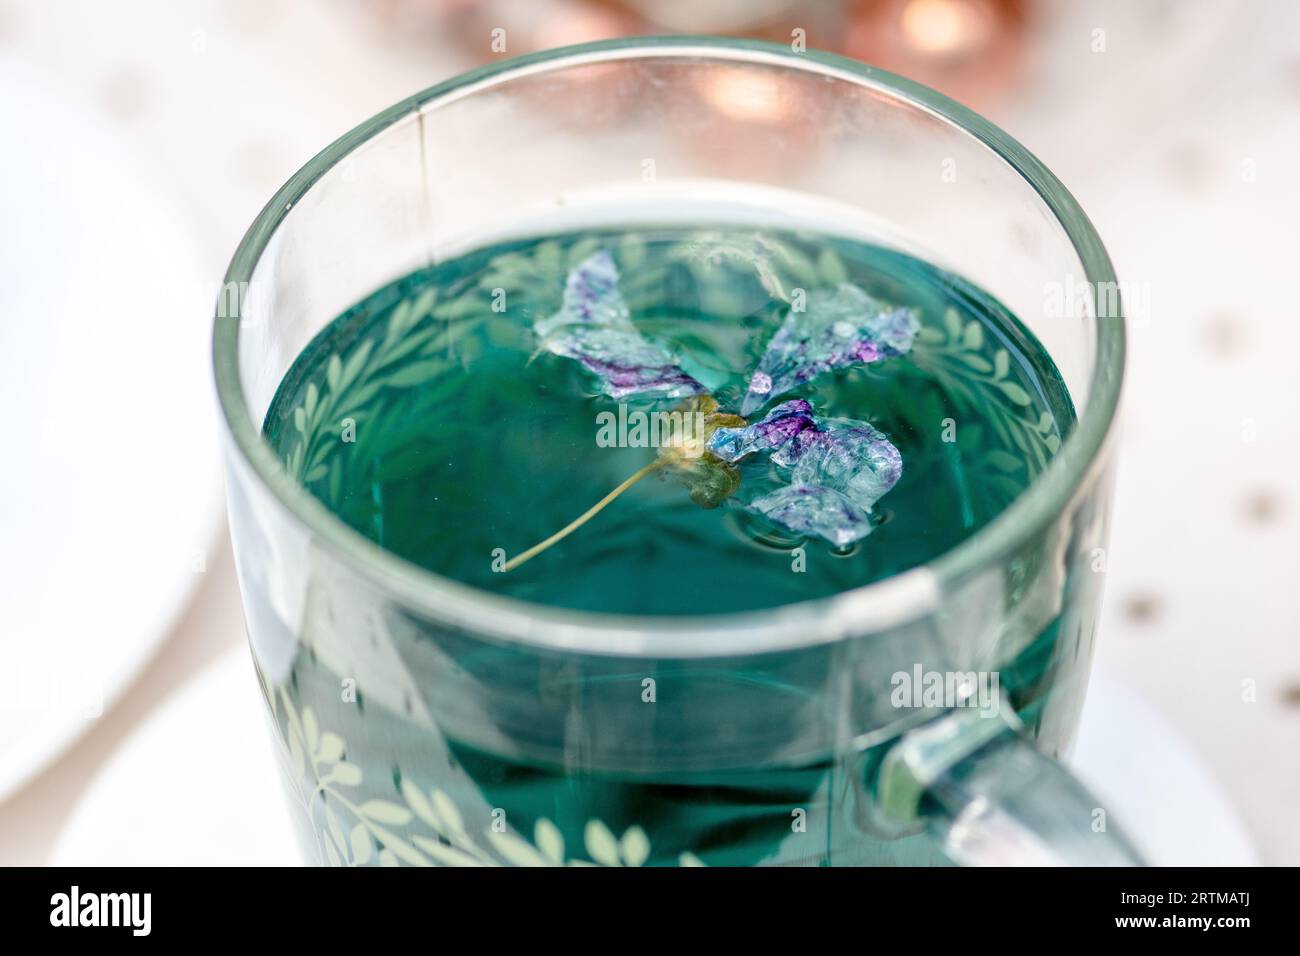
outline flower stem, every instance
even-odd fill
[[[507,572],[512,570],[558,542],[582,526],[632,486],[664,464],[664,459],[657,458],[634,473],[607,495],[571,523],[547,538],[506,562],[502,570]]]

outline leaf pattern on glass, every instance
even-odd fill
[[[567,857],[564,836],[556,824],[543,816],[535,820],[532,840],[510,829],[499,829],[495,820],[479,833],[471,831],[455,801],[439,787],[424,791],[408,777],[398,773],[396,801],[373,796],[365,797],[355,792],[366,781],[360,766],[346,761],[347,743],[339,733],[321,730],[311,706],[298,707],[286,687],[272,689],[259,670],[258,675],[278,733],[282,760],[294,797],[318,838],[320,859],[332,866],[635,866],[645,865],[651,857],[651,840],[642,827],[632,824],[619,837],[600,819],[589,820],[583,831],[582,850],[587,857]],[[678,865],[703,865],[695,855],[681,854]]]
[[[710,451],[729,464],[754,453],[766,452],[789,484],[749,502],[747,508],[801,535],[818,535],[838,547],[845,547],[867,536],[872,530],[870,513],[876,502],[896,484],[902,472],[901,454],[883,434],[865,422],[838,418],[817,420],[810,403],[799,398],[778,405],[762,420],[741,428],[718,428],[707,443]]]
[[[1011,357],[1005,348],[995,348],[991,362],[978,351],[985,345],[982,327],[974,320],[964,321],[954,308],[944,313],[942,326],[928,325],[918,334],[914,360],[945,384],[961,412],[968,413],[978,408],[985,417],[998,440],[1006,446],[1006,451],[991,452],[986,457],[987,463],[1003,472],[1015,472],[1021,475],[1044,468],[1059,449],[1062,437],[1056,418],[1021,386],[1010,379]],[[1009,499],[1019,493],[1021,486],[1013,482],[1009,486]],[[1016,460],[1016,467],[1010,467],[1012,458]]]
[[[473,290],[438,306],[436,290],[431,288],[394,306],[382,337],[362,339],[343,355],[335,354],[328,360],[324,382],[308,384],[302,403],[292,410],[292,421],[300,437],[285,462],[290,473],[306,484],[339,475],[331,459],[345,444],[339,440],[344,421],[358,422],[372,416],[388,395],[407,390],[425,396],[442,375],[457,363],[457,343],[466,338],[491,315],[490,299]]]
[[[553,315],[533,324],[542,348],[555,354],[577,360],[600,380],[605,394],[617,399],[635,396],[666,398],[683,397],[703,392],[703,386],[682,370],[676,357],[669,349],[642,334],[631,321],[630,312],[618,288],[619,273],[612,257],[606,250],[599,250],[585,259],[568,274],[561,309]]]
[[[832,288],[814,289],[808,292],[802,309],[791,308],[782,324],[769,343],[752,378],[740,414],[748,416],[771,399],[783,395],[829,370],[873,362],[901,355],[909,351],[920,326],[916,310],[883,305],[854,284],[842,283]]]

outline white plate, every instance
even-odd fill
[[[88,787],[60,837],[50,861],[56,865],[298,865],[302,863],[281,784],[281,774],[247,650],[241,647],[228,652],[219,662],[176,692],[124,745]],[[1163,865],[1253,865],[1258,862],[1235,811],[1186,746],[1142,702],[1101,676],[1094,681],[1084,713],[1075,766],[1152,863]]]
[[[54,759],[126,687],[163,638],[201,574],[219,524],[221,479],[206,345],[216,284],[204,278],[196,245],[177,213],[95,112],[54,91],[51,79],[0,58],[0,148],[5,158],[0,191],[0,404],[4,435],[0,448],[0,668],[7,692],[0,696],[0,800]]]

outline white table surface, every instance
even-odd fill
[[[1293,8],[1257,48],[1214,47],[1214,61],[1115,91],[1113,65],[1161,44],[1158,28],[1117,27],[1108,37],[1114,60],[1088,53],[1086,35],[1058,50],[1080,92],[1094,87],[1108,97],[1070,121],[1033,102],[993,115],[1062,176],[1097,224],[1124,279],[1148,284],[1151,319],[1133,331],[1113,539],[1098,664],[1171,726],[1236,805],[1264,863],[1300,864],[1300,601],[1295,553],[1300,513],[1294,477],[1300,470],[1299,320],[1294,292],[1300,215],[1300,33]],[[170,174],[157,186],[180,198],[205,241],[214,284],[246,226],[273,190],[324,143],[395,100],[463,68],[463,58],[409,44],[389,45],[355,6],[279,0],[235,0],[206,4],[140,0],[118,5],[64,0],[0,4],[0,49],[56,72],[69,89],[96,102],[142,149],[159,155]],[[130,688],[58,762],[0,806],[0,863],[42,863],[91,779],[174,688],[244,639],[228,542],[214,547],[199,593],[161,651]],[[1109,0],[1088,7],[1098,25],[1126,23]],[[1287,4],[1250,3],[1256,18],[1285,10]]]

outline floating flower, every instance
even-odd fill
[[[683,481],[688,488],[692,501],[704,508],[717,508],[738,488],[741,481],[739,471],[729,462],[708,449],[708,441],[720,430],[746,426],[745,418],[719,411],[718,402],[710,395],[688,397],[675,411],[685,415],[699,415],[702,427],[692,431],[691,448],[671,444],[660,450],[658,463]]]
[[[761,420],[742,428],[720,427],[715,430],[705,447],[722,460],[732,464],[747,455],[766,451],[774,463],[787,472],[790,485],[750,501],[746,507],[795,532],[820,536],[841,548],[868,535],[873,528],[868,515],[876,502],[896,484],[903,470],[900,452],[881,432],[864,422],[840,418],[817,420],[808,401],[798,399],[780,404]]]
[[[768,345],[752,378],[740,412],[747,416],[769,401],[832,369],[874,362],[908,352],[920,327],[916,309],[884,306],[855,285],[843,282],[833,288],[808,291],[803,310],[792,309]]]
[[[570,272],[567,278],[561,309],[553,315],[534,324],[534,329],[545,349],[555,354],[575,359],[600,379],[605,393],[615,399],[637,396],[668,398],[684,397],[704,392],[705,388],[683,371],[671,351],[641,333],[631,321],[629,310],[618,288],[618,271],[609,253],[602,250],[591,255]]]
[[[668,445],[650,462],[561,530],[506,562],[504,570],[511,570],[571,534],[643,478],[659,470],[675,475],[689,487],[691,499],[704,508],[716,508],[738,489],[742,478],[736,464],[747,455],[766,453],[789,483],[749,501],[745,507],[798,534],[820,536],[838,547],[846,547],[872,532],[871,508],[898,481],[902,467],[900,452],[883,434],[865,422],[836,418],[818,420],[806,399],[787,400],[752,425],[742,416],[720,411],[717,400],[683,370],[671,350],[638,332],[618,288],[619,273],[610,254],[602,250],[590,255],[568,274],[561,311],[533,325],[544,349],[577,360],[599,377],[610,397],[686,398],[675,411],[701,416],[703,428],[691,430],[691,447]],[[894,357],[908,352],[920,327],[916,310],[882,305],[855,285],[845,283],[808,292],[804,309],[791,310],[765,350],[742,403],[742,415],[832,369]]]

